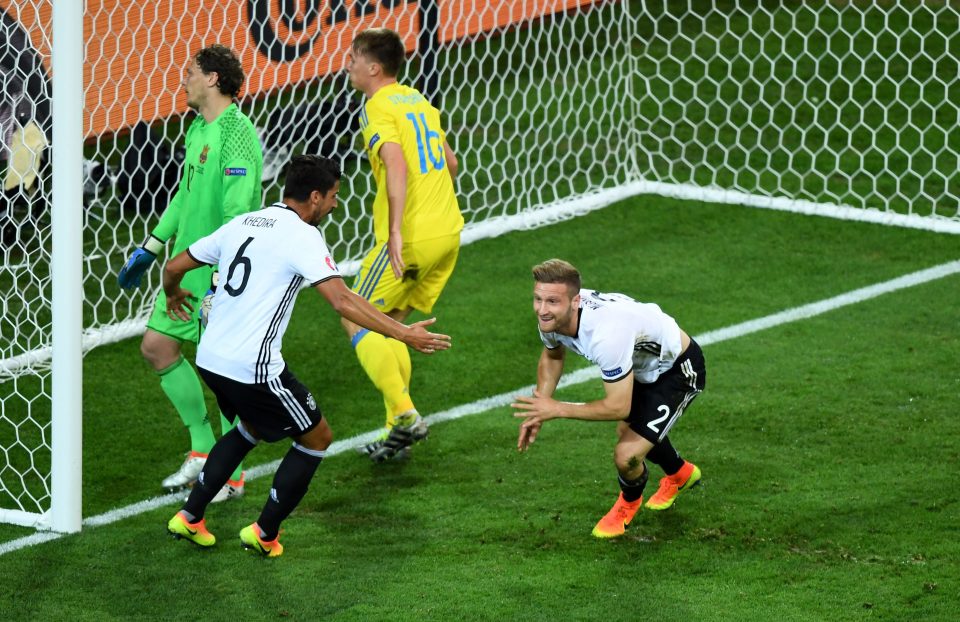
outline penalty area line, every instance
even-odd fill
[[[960,260],[946,263],[819,301],[698,335],[694,337],[702,346],[728,341],[774,327],[817,316],[834,310],[878,297],[885,294],[912,287],[960,273]],[[511,391],[459,406],[424,417],[431,424],[454,420],[509,405],[517,395],[532,393],[536,385],[528,385]],[[181,492],[152,498],[84,519],[82,523],[84,527],[97,527],[107,525],[182,501],[185,495]],[[0,544],[0,555],[71,535],[48,532],[40,532]],[[327,451],[328,457],[361,447],[376,439],[381,430],[375,430],[340,441],[334,442]],[[574,385],[599,377],[599,371],[590,366],[564,375],[558,386],[563,387]],[[273,474],[280,464],[280,459],[246,470],[246,478],[250,480]]]

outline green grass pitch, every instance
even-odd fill
[[[515,452],[516,424],[507,407],[435,426],[431,438],[405,463],[375,466],[356,453],[327,459],[300,507],[285,525],[286,554],[274,564],[241,551],[235,533],[257,517],[270,478],[252,480],[246,498],[210,509],[207,524],[221,540],[214,551],[198,551],[163,534],[173,505],[0,557],[0,603],[7,619],[155,619],[199,615],[213,619],[572,619],[597,620],[632,615],[668,620],[951,620],[958,599],[957,495],[951,483],[959,455],[951,440],[960,432],[955,413],[960,379],[955,368],[960,275],[705,348],[709,385],[671,433],[680,450],[703,468],[704,482],[665,513],[642,512],[620,541],[596,542],[588,532],[617,496],[611,457],[613,423],[549,422],[529,454]],[[427,414],[533,383],[539,346],[530,304],[530,265],[556,255],[577,263],[589,285],[657,302],[694,335],[839,294],[956,258],[956,240],[949,236],[739,208],[640,197],[572,221],[465,246],[458,270],[436,310],[440,326],[454,335],[454,349],[433,357],[415,356],[414,396]],[[86,359],[84,516],[90,516],[156,495],[160,478],[177,465],[187,439],[132,340],[96,350]],[[340,440],[381,425],[380,401],[362,374],[331,310],[312,292],[302,294],[284,346],[291,368],[313,389]],[[599,379],[562,390],[565,399],[589,400],[602,392]],[[253,464],[276,459],[286,448],[281,444],[255,451]],[[29,531],[0,526],[4,542]],[[571,370],[586,365],[571,356]]]
[[[436,425],[410,461],[376,466],[355,453],[325,460],[301,506],[285,524],[283,558],[260,560],[240,550],[236,532],[255,519],[271,484],[269,476],[250,481],[244,499],[210,508],[208,525],[221,541],[212,552],[166,538],[164,527],[175,504],[0,556],[0,616],[5,620],[151,620],[193,617],[214,620],[648,620],[687,621],[956,620],[960,600],[960,498],[953,483],[958,469],[960,276],[956,275],[707,347],[708,386],[670,434],[680,451],[703,468],[703,483],[662,514],[642,510],[624,538],[606,543],[591,538],[590,529],[616,498],[612,423],[550,422],[528,454],[515,450],[517,422],[506,407]],[[952,11],[916,10],[919,2],[850,2],[839,19],[814,17],[827,2],[763,2],[719,2],[705,19],[670,20],[697,3],[631,3],[640,35],[633,43],[640,100],[632,126],[647,154],[640,171],[647,177],[861,205],[893,196],[892,209],[956,215],[960,134],[942,104],[957,101],[958,24]],[[534,383],[539,346],[531,304],[530,266],[554,255],[576,263],[589,286],[658,303],[694,336],[857,289],[960,258],[955,236],[644,196],[557,225],[479,242],[464,248],[455,274],[436,309],[438,328],[454,336],[454,349],[431,357],[414,355],[413,394],[423,414],[439,412]],[[160,480],[180,463],[188,438],[132,339],[92,351],[84,362],[83,516],[93,516],[158,496]],[[339,440],[382,425],[381,400],[363,374],[334,314],[313,291],[303,293],[283,346],[289,366],[313,391]],[[899,87],[886,80],[876,91],[880,103],[861,116],[856,107],[872,90],[858,81],[848,90],[806,74],[818,61],[829,75],[844,76],[874,43],[844,35],[860,23],[876,31],[888,23],[916,31],[888,61]],[[532,180],[500,178],[509,145],[491,140],[480,117],[469,116],[451,137],[460,152],[476,144],[474,190],[486,206],[509,196],[512,210],[541,191]],[[548,173],[580,190],[613,174],[575,155]],[[771,79],[742,91],[722,76],[729,66],[738,72],[759,61]],[[709,48],[690,49],[681,41],[704,28],[716,39],[717,60],[704,64]],[[598,379],[561,390],[564,400],[589,400],[603,392]],[[248,466],[269,463],[287,451],[283,443],[256,449]],[[0,391],[36,395],[39,381],[26,378],[0,385]],[[45,458],[13,449],[7,459],[46,471]],[[39,296],[37,286],[1,274],[0,286]],[[0,524],[0,547],[34,531]],[[106,272],[121,255],[92,259],[87,269]],[[807,53],[802,38],[780,36],[792,23],[814,43]],[[518,72],[505,72],[504,93],[515,91]],[[519,47],[507,68],[521,67],[529,56]],[[832,129],[828,134],[800,133],[816,121]],[[551,126],[545,148],[564,150]],[[796,59],[802,72],[779,91]],[[483,67],[467,67],[463,79],[483,77]],[[894,139],[891,129],[909,124],[917,129]],[[833,63],[817,50],[830,50],[847,63]],[[517,98],[506,98],[503,112],[515,112]],[[567,371],[588,365],[570,355]],[[587,57],[594,41],[576,39]],[[616,133],[611,154],[628,143]],[[923,53],[942,59],[936,66],[922,62]],[[27,443],[38,429],[19,429]],[[44,403],[30,404],[42,420]],[[590,126],[599,138],[610,129]]]

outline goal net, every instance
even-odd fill
[[[686,198],[734,203],[960,233],[960,77],[960,11],[956,3],[909,0],[894,2],[847,0],[784,2],[738,0],[721,2],[635,2],[637,39],[633,50],[638,69],[635,79],[640,137],[637,154],[645,191]]]
[[[238,51],[248,74],[241,106],[259,128],[265,152],[264,201],[276,199],[282,182],[280,166],[292,153],[317,152],[339,158],[344,168],[341,208],[323,230],[340,264],[350,270],[372,242],[369,208],[374,190],[353,123],[358,101],[342,74],[345,50],[357,29],[384,25],[402,32],[411,58],[401,80],[418,85],[442,108],[451,143],[462,163],[457,192],[468,224],[465,241],[547,223],[639,193],[736,203],[960,233],[960,11],[954,3],[907,0],[899,2],[738,0],[693,2],[618,0],[187,0],[147,3],[130,0],[86,0],[84,196],[76,199],[84,211],[84,348],[140,334],[160,275],[155,270],[140,291],[120,292],[114,272],[156,222],[180,173],[182,137],[190,118],[178,86],[189,53],[217,41]],[[5,193],[0,208],[3,256],[0,283],[0,519],[36,525],[50,504],[50,178],[50,0],[0,0],[0,148]]]
[[[551,222],[602,204],[633,176],[635,136],[627,120],[632,118],[630,51],[632,20],[628,3],[608,0],[369,0],[293,1],[261,0],[136,2],[132,0],[85,0],[84,193],[75,202],[84,212],[83,280],[84,349],[141,334],[159,283],[159,270],[152,270],[141,289],[126,293],[116,285],[116,271],[157,222],[180,177],[183,138],[191,118],[179,86],[187,59],[202,46],[221,42],[238,52],[247,76],[240,105],[258,127],[265,154],[264,201],[279,199],[283,164],[293,153],[318,153],[339,159],[344,171],[338,211],[322,227],[343,271],[350,273],[373,242],[370,208],[375,190],[358,138],[356,118],[362,96],[352,91],[342,70],[353,34],[366,27],[385,26],[401,32],[411,58],[399,80],[416,85],[441,108],[450,143],[459,157],[458,196],[467,224],[464,241]],[[0,211],[4,259],[0,279],[2,341],[0,345],[0,520],[42,526],[50,506],[51,432],[51,237],[50,94],[50,38],[52,7],[51,0],[0,0],[0,74],[6,86],[0,106],[5,192]]]

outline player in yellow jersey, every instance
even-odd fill
[[[405,49],[399,33],[381,27],[362,31],[353,41],[347,64],[351,84],[367,97],[359,122],[377,188],[373,211],[376,245],[365,258],[352,290],[398,321],[404,321],[413,309],[429,314],[456,265],[463,221],[454,190],[458,162],[446,139],[438,110],[416,89],[397,83],[397,76],[405,59]],[[364,370],[383,395],[387,416],[384,436],[362,449],[377,463],[390,459],[427,435],[427,424],[419,415],[410,396],[411,361],[406,345],[342,320]]]

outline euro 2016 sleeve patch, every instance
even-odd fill
[[[602,370],[603,376],[607,378],[615,378],[623,374],[622,367],[615,367],[617,368],[607,370],[607,369]]]
[[[229,167],[224,169],[224,176],[247,176],[247,169],[240,167]]]

